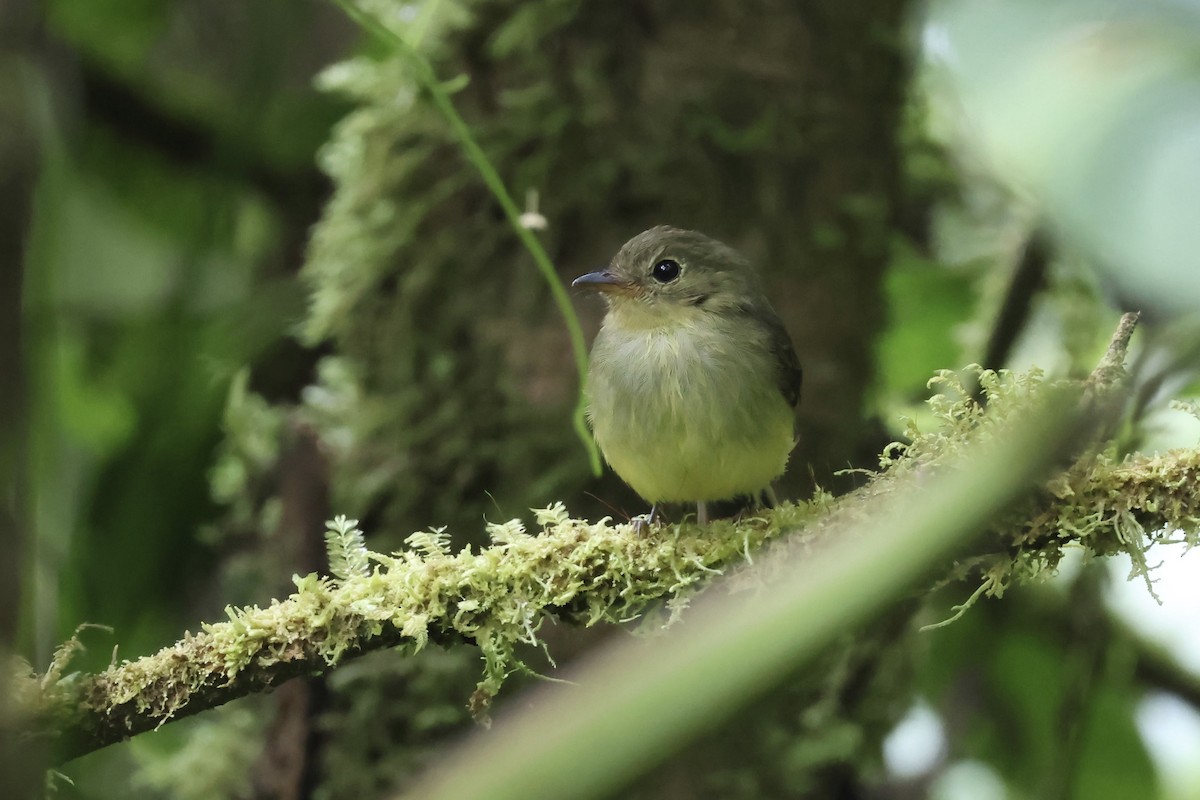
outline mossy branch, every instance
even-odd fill
[[[373,568],[344,569],[341,578],[297,577],[297,592],[264,608],[227,609],[229,620],[212,624],[153,655],[115,665],[99,674],[60,677],[62,664],[40,678],[26,669],[16,676],[16,690],[33,728],[59,736],[61,758],[73,757],[233,699],[270,688],[297,675],[321,673],[365,651],[405,644],[415,647],[472,642],[481,648],[486,668],[471,705],[482,712],[508,675],[521,666],[514,652],[519,643],[536,643],[538,629],[549,616],[585,625],[626,620],[665,600],[668,610],[682,610],[690,593],[716,572],[741,569],[764,542],[783,537],[796,544],[850,534],[861,519],[864,497],[904,496],[972,440],[1008,435],[1043,394],[1064,388],[1039,376],[975,371],[988,399],[986,407],[973,401],[963,376],[944,372],[937,380],[944,390],[930,402],[943,424],[930,434],[912,430],[913,442],[883,460],[885,469],[857,492],[837,499],[824,495],[738,522],[672,525],[641,537],[630,524],[572,519],[560,504],[535,512],[538,531],[530,534],[519,520],[489,526],[490,548],[450,552],[442,529],[409,536],[410,550],[388,555],[367,552]],[[1200,471],[1200,449],[1116,461],[1092,449],[1023,505],[996,522],[970,555],[948,570],[950,578],[982,580],[981,593],[998,595],[1014,582],[1034,580],[1051,573],[1066,545],[1079,544],[1096,553],[1128,552],[1144,572],[1147,545],[1168,537],[1194,544],[1200,539],[1200,493],[1193,491]],[[1107,359],[1089,384],[1074,386],[1093,399],[1122,380]],[[353,528],[352,521],[331,522],[334,532]],[[341,548],[358,552],[356,541]]]
[[[227,609],[229,620],[212,624],[151,656],[113,666],[101,673],[46,687],[43,711],[63,733],[62,755],[71,757],[148,730],[174,719],[271,687],[298,675],[319,673],[365,651],[406,643],[415,646],[475,642],[482,650],[488,668],[473,703],[481,710],[517,663],[512,653],[519,642],[536,642],[536,632],[548,615],[590,624],[633,617],[659,598],[676,597],[725,565],[739,561],[769,538],[795,526],[808,511],[792,507],[744,524],[718,523],[701,532],[695,525],[674,526],[649,537],[636,536],[631,525],[570,519],[560,504],[536,513],[541,530],[531,536],[519,521],[489,527],[495,544],[478,552],[448,552],[440,530],[409,537],[410,550],[393,555],[371,554],[377,565],[368,576],[352,575],[341,582],[312,575],[296,579],[297,592],[264,608]]]

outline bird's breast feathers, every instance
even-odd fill
[[[678,324],[656,329],[630,329],[606,323],[595,343],[589,389],[592,423],[597,441],[613,469],[643,497],[651,501],[715,500],[758,491],[783,472],[793,440],[793,413],[775,381],[775,366],[765,332],[749,318],[716,319],[678,319]]]

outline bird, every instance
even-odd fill
[[[646,230],[627,241],[605,268],[579,276],[571,285],[602,294],[608,308],[591,350],[586,387],[587,416],[595,440],[608,465],[652,508],[644,523],[654,523],[661,504],[696,503],[698,523],[708,522],[708,503],[749,497],[755,505],[774,505],[773,480],[782,475],[796,442],[795,411],[801,396],[802,370],[790,337],[767,298],[754,267],[733,248],[701,233],[663,225]]]

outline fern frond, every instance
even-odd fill
[[[357,528],[358,520],[351,520],[340,514],[334,519],[326,522],[327,529],[325,537],[331,573],[339,581],[345,581],[355,577],[366,577],[369,573],[369,557],[362,531]]]

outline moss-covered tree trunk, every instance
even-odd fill
[[[440,78],[460,83],[453,99],[515,195],[535,190],[550,227],[542,235],[564,281],[604,263],[629,236],[658,223],[696,228],[728,241],[761,266],[805,368],[801,444],[781,494],[794,495],[857,460],[864,424],[864,395],[874,376],[872,346],[885,318],[882,285],[901,179],[896,135],[907,76],[902,44],[905,4],[890,2],[811,3],[668,0],[619,3],[552,0],[486,0],[462,4],[465,16],[437,18],[420,41]],[[328,75],[327,82],[360,101],[323,156],[338,189],[314,235],[306,271],[315,295],[306,330],[312,341],[332,339],[339,355],[321,370],[321,390],[305,412],[330,454],[334,510],[365,518],[367,528],[400,536],[433,524],[474,531],[479,517],[504,518],[561,496],[580,515],[640,513],[645,505],[611,475],[593,482],[568,420],[577,387],[564,330],[541,278],[435,109],[399,63],[358,61]],[[669,768],[646,789],[651,796],[784,792],[788,779],[762,771],[796,740],[799,720],[817,692],[855,700],[827,704],[821,725],[837,725],[874,677],[873,646],[867,643],[836,657],[833,681],[801,688],[773,721],[753,715],[730,727],[741,737],[763,733],[760,764],[698,769],[696,758]],[[872,744],[865,725],[826,761],[847,764]],[[580,300],[585,325],[594,330],[602,313],[598,303]],[[722,750],[718,742],[698,746],[705,766]],[[819,757],[805,762],[806,777],[825,768]]]

